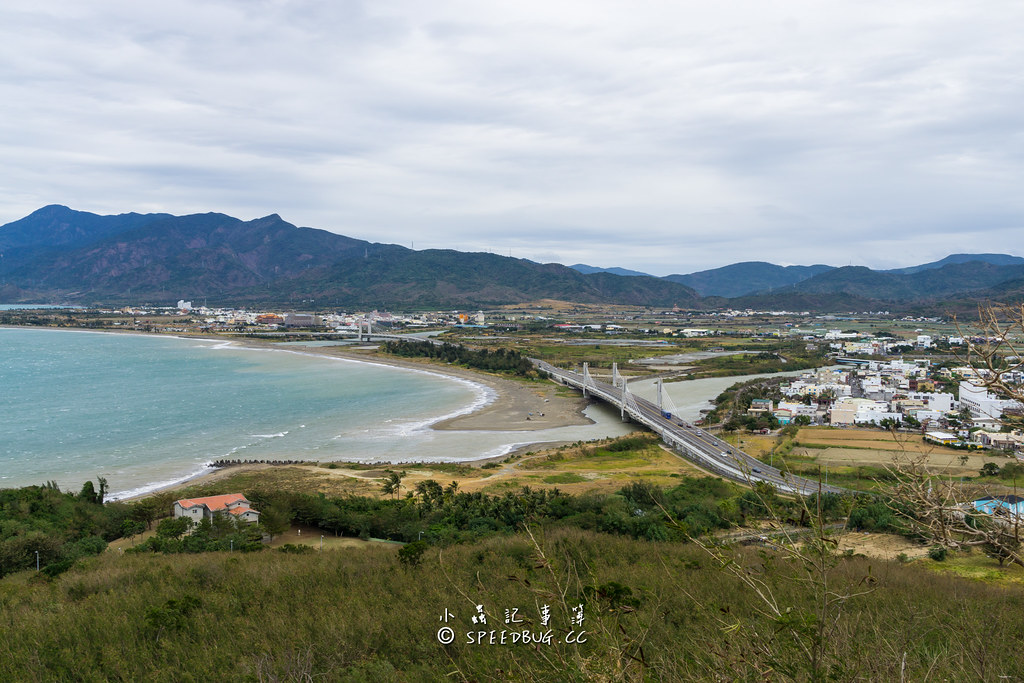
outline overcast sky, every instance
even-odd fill
[[[542,261],[628,267],[656,274],[685,273],[742,261],[894,267],[923,263],[957,252],[1024,252],[1024,2],[729,0],[613,2],[602,0],[258,1],[12,0],[0,8],[0,225],[52,202],[95,213],[219,211],[247,220],[276,212],[292,223],[405,246],[494,252]]]

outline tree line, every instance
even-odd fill
[[[395,340],[385,342],[383,349],[387,353],[401,357],[421,357],[481,370],[525,376],[536,374],[533,364],[517,350],[503,348],[491,349],[472,349],[465,346],[448,343],[436,344],[427,341]]]

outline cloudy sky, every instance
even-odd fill
[[[515,3],[463,0],[167,0],[157,3],[128,0],[12,0],[0,9],[0,225],[53,202],[96,213],[220,211],[246,220],[277,212],[292,223],[405,246],[489,251],[537,260],[628,267],[656,274],[685,273],[744,260],[895,267],[926,262],[956,252],[1024,252],[1024,3],[1011,1],[679,0],[519,0]]]

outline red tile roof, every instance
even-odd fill
[[[229,504],[237,502],[243,502],[248,505],[249,501],[241,494],[225,494],[221,495],[190,499],[181,499],[176,502],[183,508],[188,508],[205,505],[212,511],[225,510]]]

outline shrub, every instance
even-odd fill
[[[399,549],[398,554],[399,559],[402,564],[408,567],[418,566],[422,561],[422,557],[428,547],[427,543],[423,541],[415,541],[405,545]]]
[[[310,554],[315,551],[312,547],[304,545],[297,545],[288,543],[290,544],[285,544],[277,549],[281,552],[288,554]]]

